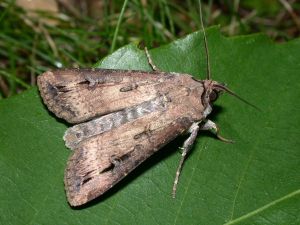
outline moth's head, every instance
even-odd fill
[[[226,87],[225,84],[218,83],[217,81],[209,80],[203,80],[204,94],[203,92],[202,99],[203,103],[207,104],[205,105],[209,105],[212,103],[216,101],[222,92],[226,91]]]

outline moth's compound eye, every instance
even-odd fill
[[[210,102],[212,102],[216,101],[219,95],[217,91],[213,90],[210,94],[209,96]]]

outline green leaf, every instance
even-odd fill
[[[0,200],[0,224],[165,224],[274,224],[300,224],[300,163],[299,138],[300,110],[299,106],[300,90],[299,74],[300,68],[300,39],[283,44],[275,44],[263,35],[255,35],[226,38],[222,36],[217,28],[212,28],[207,31],[213,79],[227,84],[231,89],[262,109],[261,113],[225,93],[216,103],[211,118],[220,126],[222,135],[235,140],[234,144],[223,143],[207,133],[200,132],[196,143],[184,166],[178,187],[176,200],[171,198],[172,185],[180,155],[178,149],[185,138],[178,138],[144,163],[120,183],[114,187],[106,194],[84,207],[75,209],[71,208],[66,201],[63,183],[63,176],[67,158],[71,153],[64,145],[62,137],[68,125],[49,112],[43,104],[36,88],[32,89],[12,98],[0,101],[0,171],[1,177]],[[154,62],[161,70],[188,73],[204,80],[206,71],[202,34],[194,33],[167,45],[150,51]],[[97,64],[96,67],[150,70],[144,53],[132,44],[117,51]]]

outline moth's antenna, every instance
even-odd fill
[[[208,47],[206,34],[203,23],[202,10],[201,0],[199,0],[199,4],[200,18],[201,26],[203,33],[203,37],[205,45],[206,56],[207,66],[207,75],[206,79],[209,80],[211,79],[210,63],[209,56],[209,52]]]
[[[213,86],[217,87],[222,90],[235,97],[246,104],[254,108],[259,111],[263,111],[262,110],[253,104],[244,99],[232,91],[226,87],[222,85],[216,84]]]

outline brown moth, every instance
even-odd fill
[[[199,129],[205,129],[216,128],[215,124],[205,119],[212,109],[211,104],[216,98],[218,92],[223,91],[223,86],[213,80],[196,80],[191,76],[186,74],[98,69],[86,69],[70,70],[66,69],[47,72],[38,77],[38,84],[43,101],[56,116],[65,120],[70,123],[79,123],[66,131],[64,138],[67,147],[74,151],[68,162],[65,174],[65,186],[68,199],[72,206],[77,206],[85,203],[104,193],[123,178],[131,171],[150,156],[179,135],[188,132],[192,133],[182,148],[189,148],[195,139]]]
[[[68,129],[65,133],[64,138],[66,146],[74,151],[68,161],[64,179],[67,198],[71,206],[78,206],[86,203],[98,197],[111,188],[146,159],[181,134],[189,133],[190,135],[183,145],[181,161],[177,170],[173,188],[173,198],[175,195],[177,183],[183,162],[195,139],[199,130],[214,130],[220,139],[228,141],[218,135],[218,129],[215,123],[206,118],[212,110],[212,104],[217,98],[220,92],[226,91],[231,94],[235,95],[222,84],[210,79],[210,72],[208,68],[208,78],[204,80],[197,80],[188,74],[170,73],[158,71],[151,61],[148,51],[146,51],[150,64],[154,70],[153,72],[103,69],[65,69],[45,72],[38,77],[38,86],[44,102],[47,106],[56,116],[76,125]],[[206,37],[204,31],[204,41],[208,57],[208,53]]]

